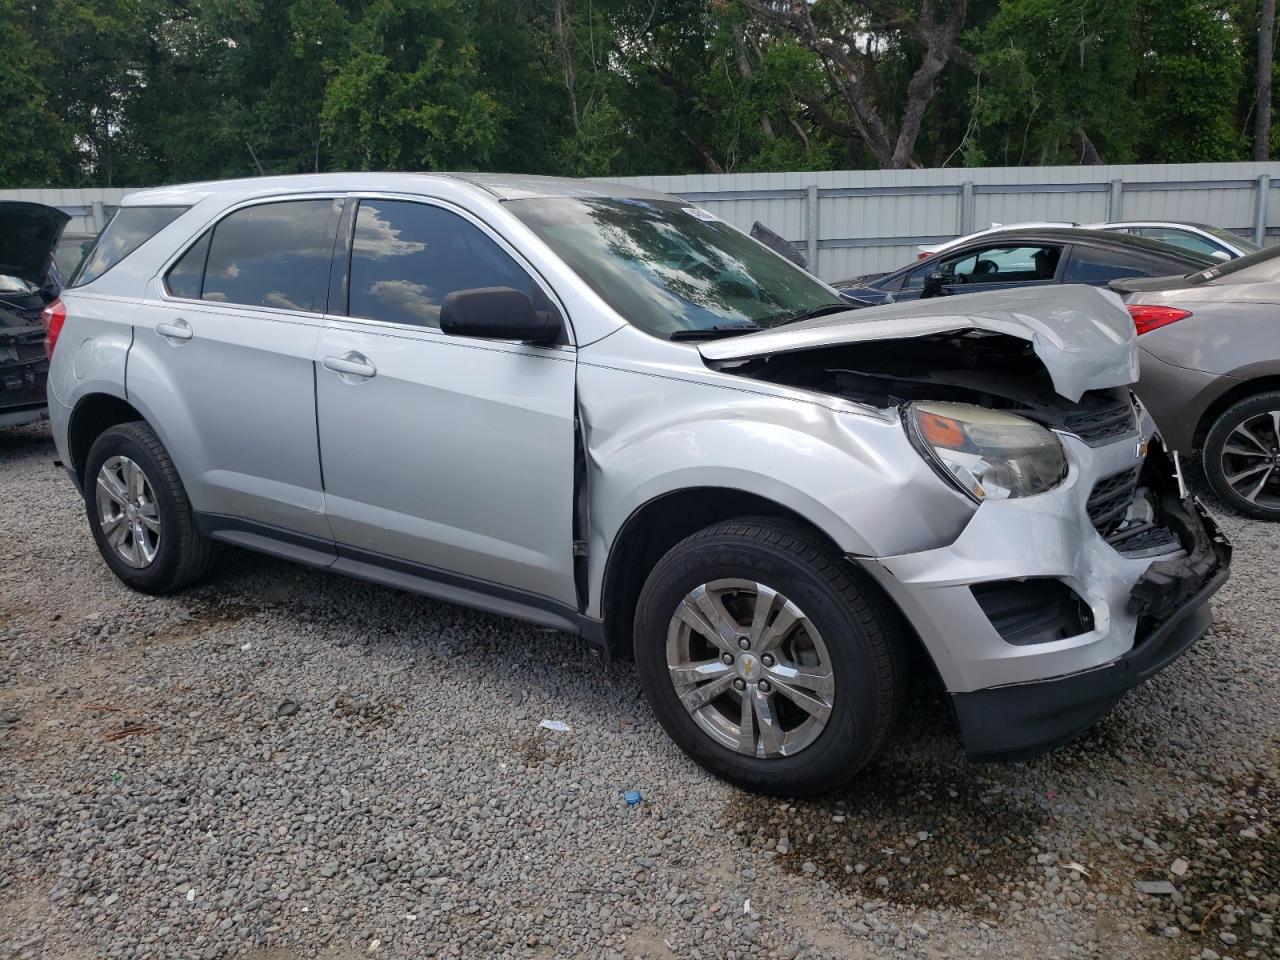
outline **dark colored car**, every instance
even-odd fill
[[[870,278],[859,278],[834,284],[843,297],[858,307],[935,296],[1054,284],[1073,283],[1101,286],[1122,278],[1184,275],[1218,262],[1212,258],[1144,238],[1115,233],[1074,228],[1036,228],[988,233],[924,261],[916,261],[895,271]]]
[[[1272,247],[1186,276],[1118,281],[1112,288],[1124,296],[1139,336],[1141,379],[1137,390],[1171,447],[1187,452],[1201,449],[1206,476],[1221,499],[1241,514],[1280,522],[1280,248]]]
[[[0,202],[0,427],[29,423],[47,417],[46,388],[48,361],[44,343],[45,332],[41,322],[41,311],[58,296],[63,282],[53,256],[70,217],[54,207],[29,202]]]

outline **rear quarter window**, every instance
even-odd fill
[[[119,208],[103,231],[71,283],[73,287],[85,285],[100,277],[131,254],[144,243],[190,208],[183,206],[136,206]]]

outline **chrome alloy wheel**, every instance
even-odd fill
[[[835,687],[831,658],[819,631],[798,606],[768,586],[751,580],[722,579],[696,587],[684,597],[670,620],[666,644],[666,656],[670,677],[679,699],[701,729],[724,747],[758,759],[791,756],[813,743],[830,719]]]
[[[154,561],[160,544],[161,524],[159,511],[150,482],[137,463],[125,456],[112,456],[104,462],[97,476],[96,491],[99,519],[107,543],[125,563],[134,568],[144,568]]]
[[[1251,416],[1236,426],[1228,436],[1222,450],[1220,464],[1224,480],[1233,491],[1248,502],[1269,509],[1280,509],[1280,410],[1264,412]]]

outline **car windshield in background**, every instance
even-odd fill
[[[1262,248],[1248,239],[1225,229],[1209,225],[1203,225],[1199,228],[1220,239],[1228,242],[1241,250],[1248,252],[1256,252]]]
[[[1229,277],[1232,283],[1257,282],[1280,280],[1280,245],[1262,249],[1243,257],[1212,266],[1200,271],[1187,275],[1186,280],[1189,284],[1197,285]]]
[[[775,326],[843,303],[829,287],[747,236],[704,211],[678,201],[611,198],[553,198],[510,201],[507,206],[545,242],[615,310],[633,324],[654,335],[668,337],[688,331],[712,333],[734,328],[751,329]]]
[[[72,281],[70,286],[80,286],[93,281],[106,272],[186,211],[187,207],[171,206],[121,207],[109,222]]]

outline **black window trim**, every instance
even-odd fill
[[[154,278],[158,283],[161,301],[170,303],[196,305],[221,311],[232,310],[249,310],[287,317],[303,317],[321,319],[326,315],[325,309],[301,311],[258,305],[179,297],[170,293],[167,283],[167,274],[187,252],[228,217],[243,209],[275,203],[314,200],[345,201],[348,195],[344,191],[327,190],[313,193],[283,194],[250,198],[221,209],[194,234],[178,248],[177,252],[164,262]],[[335,234],[339,219],[331,214],[326,223],[326,231]],[[321,291],[327,301],[328,290],[326,281]],[[209,253],[206,249],[205,262],[206,269]],[[212,236],[208,247],[212,248]],[[203,274],[201,290],[203,293]]]
[[[330,303],[329,317],[348,323],[365,324],[396,331],[407,331],[444,338],[451,342],[472,342],[472,339],[444,333],[437,328],[415,324],[407,324],[349,315],[349,287],[355,223],[360,202],[367,200],[385,200],[411,202],[436,207],[459,216],[480,230],[510,256],[517,265],[528,274],[559,314],[566,342],[539,347],[540,352],[549,349],[576,349],[576,339],[569,313],[562,300],[539,270],[495,229],[472,211],[444,199],[432,196],[380,191],[350,191],[347,195],[350,217],[344,209],[344,221],[347,231],[344,251],[335,250],[335,266],[341,272],[342,296],[338,303]],[[490,341],[494,346],[506,341]],[[331,280],[331,301],[333,292]]]

